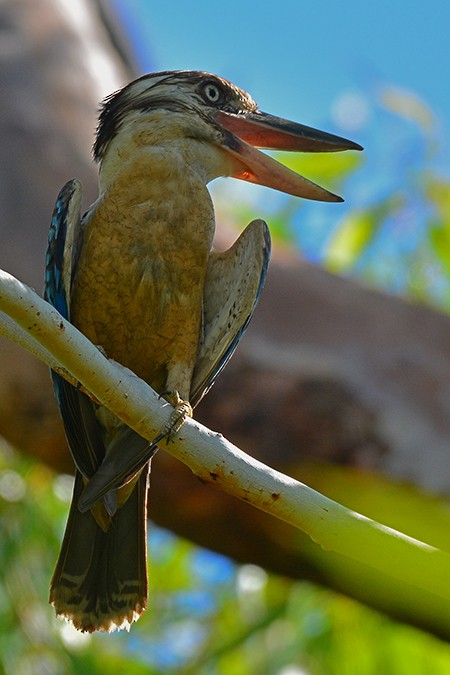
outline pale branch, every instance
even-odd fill
[[[37,341],[24,329],[4,312],[0,312],[0,334],[4,337],[25,349],[66,378],[72,384],[77,385],[76,379],[72,377],[70,373],[64,370],[59,363],[49,351],[41,344]]]
[[[176,438],[162,448],[184,463],[202,480],[302,530],[325,550],[332,550],[375,568],[391,576],[450,600],[448,580],[450,561],[449,554],[375,522],[331,500],[305,485],[269,467],[247,455],[218,434],[209,430],[192,420],[188,420]],[[50,366],[59,365],[58,371],[72,382],[79,382],[92,396],[145,438],[153,440],[169,420],[172,409],[145,383],[127,369],[108,359],[84,336],[32,290],[7,273],[0,271],[0,309],[7,317],[1,316],[0,333],[16,341]],[[12,321],[19,327],[13,328]]]

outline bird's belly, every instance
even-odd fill
[[[138,163],[142,174],[121,174],[108,192],[103,194],[85,219],[83,239],[72,287],[70,309],[71,320],[93,343],[101,346],[110,357],[132,370],[158,391],[176,388],[187,399],[198,349],[202,315],[203,290],[214,227],[213,209],[207,189],[195,173],[185,171],[183,179],[161,183],[151,173],[152,166],[144,168]]]
[[[90,262],[86,258],[78,271],[71,304],[71,320],[93,343],[102,347],[108,356],[129,368],[158,391],[166,391],[168,374],[175,368],[183,371],[183,382],[175,383],[175,387],[188,397],[190,380],[197,353],[201,326],[203,285],[207,258],[204,254],[198,259],[188,255],[180,257],[180,251],[174,260],[165,251],[164,260],[159,262],[155,254],[146,265],[135,257],[126,255],[123,250],[120,258],[97,255],[94,248]]]

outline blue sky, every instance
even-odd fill
[[[134,43],[139,64],[143,71],[173,69],[201,69],[223,75],[249,91],[259,103],[262,109],[309,124],[318,125],[331,121],[332,104],[342,92],[372,88],[385,81],[413,91],[435,110],[444,131],[448,134],[450,114],[449,64],[450,60],[450,4],[448,0],[410,1],[316,0],[280,0],[270,3],[233,0],[226,2],[151,2],[147,0],[110,0],[120,11]]]
[[[340,192],[346,203],[332,206],[313,202],[298,202],[301,211],[291,220],[295,241],[306,259],[316,262],[323,261],[330,240],[352,210],[369,208],[396,193],[406,199],[409,211],[398,214],[381,228],[377,246],[370,246],[379,268],[382,261],[388,271],[378,283],[390,288],[393,284],[391,270],[412,251],[427,234],[429,214],[420,181],[428,170],[450,176],[450,0],[375,0],[279,0],[275,2],[231,0],[223,3],[199,1],[152,2],[148,0],[110,0],[133,45],[141,71],[181,69],[206,70],[224,76],[248,91],[265,111],[348,137],[362,144],[365,149],[360,167]],[[249,204],[251,217],[264,217],[273,228],[273,216],[285,198],[274,191],[237,181],[215,181],[211,188],[220,222],[228,222],[229,215],[223,208],[228,203]],[[389,106],[382,96],[389,86],[413,96],[391,97]]]

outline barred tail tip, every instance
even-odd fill
[[[111,633],[117,630],[124,630],[129,631],[132,623],[137,621],[142,615],[147,607],[147,599],[135,597],[121,600],[125,606],[123,610],[112,609],[106,608],[102,611],[89,611],[83,610],[83,601],[75,603],[72,598],[66,597],[61,597],[67,594],[55,593],[52,588],[49,602],[55,609],[56,615],[70,624],[76,629],[82,632],[87,633],[100,632]]]

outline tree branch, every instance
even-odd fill
[[[450,600],[450,589],[447,582],[450,565],[450,555],[367,518],[331,500],[300,482],[270,468],[247,455],[218,434],[212,432],[194,421],[188,420],[181,433],[164,449],[189,467],[197,477],[246,502],[300,529],[326,550],[332,550],[366,564],[395,578]],[[155,438],[168,421],[172,409],[145,383],[127,369],[105,358],[93,344],[33,291],[6,272],[0,272],[0,309],[6,316],[1,317],[0,333],[19,343],[72,382],[77,381],[101,403],[141,435],[150,440]]]

